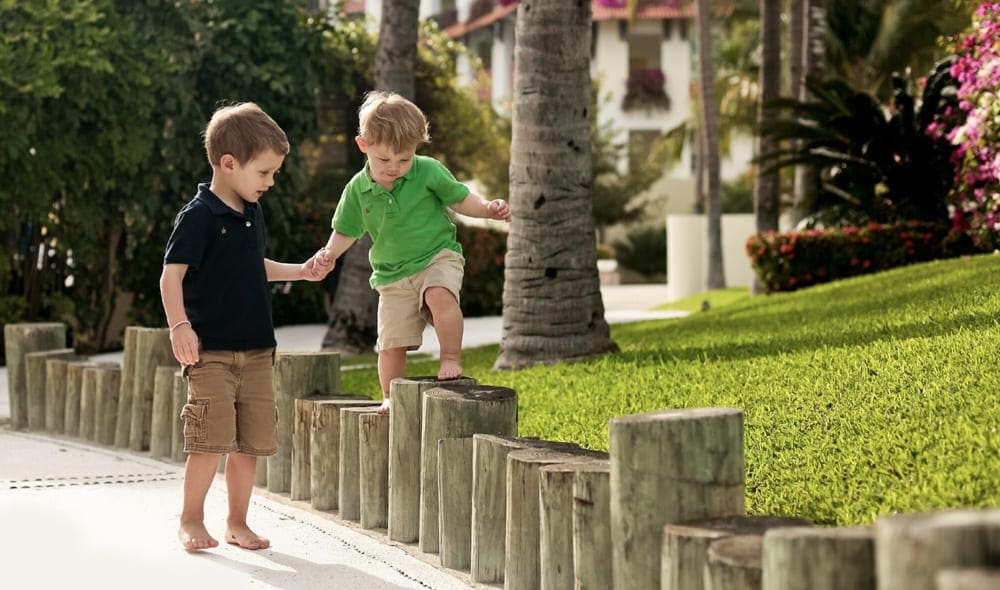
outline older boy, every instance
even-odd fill
[[[366,232],[373,238],[370,261],[374,270],[369,283],[379,292],[378,323],[378,371],[384,400],[379,413],[387,413],[391,379],[404,376],[407,350],[419,348],[425,323],[433,324],[441,347],[438,380],[460,378],[463,318],[458,299],[465,267],[461,247],[456,238],[456,229],[446,213],[446,207],[466,216],[510,221],[509,205],[501,200],[487,200],[471,192],[440,163],[429,157],[415,155],[416,149],[429,140],[427,120],[419,107],[396,93],[370,92],[359,110],[359,131],[355,141],[368,163],[346,186],[332,220],[333,231],[325,247],[317,255],[317,264],[323,272],[332,268],[337,257]]]
[[[220,454],[227,454],[225,474],[229,503],[225,541],[247,549],[268,548],[269,540],[252,532],[246,521],[257,457],[276,454],[276,414],[271,375],[275,344],[268,281],[319,280],[314,257],[302,264],[277,263],[265,257],[266,231],[259,200],[274,183],[274,177],[289,150],[289,142],[280,127],[254,103],[245,103],[217,109],[204,131],[204,145],[213,171],[211,184],[199,184],[196,196],[179,211],[167,245],[160,287],[174,354],[188,380],[188,399],[183,411],[186,461],[182,509],[178,536],[185,550],[194,551],[218,546],[204,525],[204,500],[214,478]]]

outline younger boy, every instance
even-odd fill
[[[367,231],[374,240],[369,256],[373,271],[369,284],[379,292],[378,321],[378,371],[384,400],[378,412],[387,413],[391,379],[404,376],[407,350],[419,348],[425,323],[433,324],[441,347],[438,380],[454,379],[463,375],[460,360],[464,320],[458,302],[465,265],[454,225],[447,216],[446,207],[466,216],[510,221],[510,208],[503,200],[488,201],[457,181],[441,163],[429,157],[415,155],[416,149],[429,140],[427,120],[419,107],[396,93],[370,92],[359,110],[359,132],[354,141],[367,158],[367,165],[346,185],[332,221],[333,231],[324,249],[317,253],[317,264],[322,272],[333,268],[336,258]]]
[[[265,257],[266,231],[259,200],[274,183],[274,177],[290,148],[282,129],[254,103],[245,103],[217,109],[204,131],[204,145],[213,171],[211,184],[199,184],[196,196],[179,211],[167,244],[160,287],[174,354],[188,381],[188,402],[183,409],[185,451],[187,455],[178,538],[186,550],[195,551],[219,545],[204,526],[204,500],[214,478],[220,454],[227,454],[225,474],[229,503],[225,541],[247,549],[267,549],[269,540],[254,533],[247,525],[247,513],[254,480],[256,457],[276,454],[276,410],[271,381],[275,342],[268,281],[319,280],[314,257],[302,264],[277,263]]]

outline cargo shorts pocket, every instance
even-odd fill
[[[202,443],[206,440],[207,424],[208,400],[196,400],[192,403],[184,404],[180,417],[184,420],[184,426],[183,431],[185,442],[196,444]]]

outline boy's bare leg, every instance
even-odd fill
[[[407,349],[405,347],[380,350],[378,354],[378,369],[380,381],[384,399],[377,413],[384,414],[389,412],[390,383],[393,379],[399,377],[403,377],[405,372],[406,358]]]
[[[431,287],[426,290],[424,300],[433,318],[433,323],[440,346],[440,366],[437,378],[441,380],[454,379],[462,376],[461,357],[461,349],[464,326],[461,309],[454,295],[446,289],[441,287]]]
[[[225,539],[228,543],[238,545],[243,548],[253,550],[264,549],[270,546],[269,540],[254,533],[247,525],[247,514],[255,476],[256,456],[232,453],[227,458],[225,473],[227,487],[229,510]]]
[[[217,471],[219,455],[215,454],[191,453],[187,457],[183,487],[183,505],[178,533],[178,537],[185,549],[189,551],[194,551],[211,548],[218,546],[217,540],[211,537],[204,525],[204,506],[205,498]]]

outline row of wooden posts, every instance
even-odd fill
[[[273,380],[278,411],[278,454],[258,463],[257,485],[356,522],[364,529],[381,529],[392,542],[415,543],[423,553],[438,554],[443,567],[468,571],[472,581],[515,589],[737,590],[762,588],[772,590],[980,590],[1000,588],[1000,510],[959,510],[888,516],[867,527],[815,527],[807,520],[785,516],[746,516],[743,411],[727,408],[672,410],[613,418],[609,423],[609,453],[587,450],[574,444],[517,437],[517,394],[511,389],[480,384],[469,377],[441,384],[432,377],[399,379],[392,383],[389,415],[376,413],[377,404],[367,397],[341,393],[339,355],[319,352],[277,354]],[[63,324],[13,324],[4,327],[13,427],[67,435],[183,461],[180,414],[187,386],[172,356],[166,329],[126,328],[123,366],[89,362],[67,349]]]

